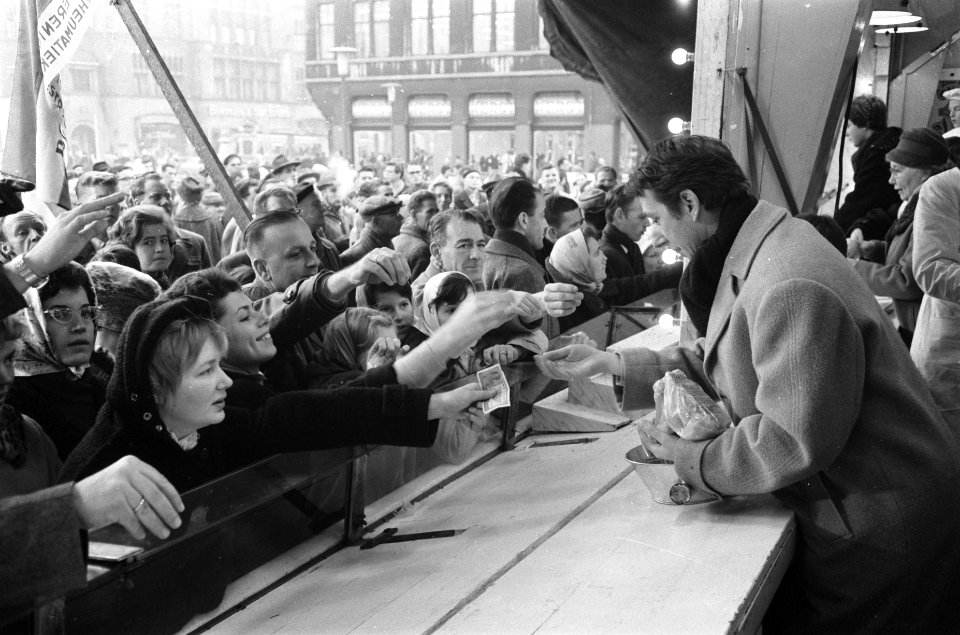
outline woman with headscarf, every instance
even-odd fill
[[[94,424],[97,414],[105,399],[105,391],[112,365],[107,355],[94,352],[98,316],[100,309],[91,280],[81,265],[72,262],[51,274],[47,283],[38,290],[30,290],[25,296],[28,306],[23,312],[26,328],[15,361],[17,380],[10,389],[7,401],[20,412],[36,420],[53,442],[61,458],[65,458]]]
[[[875,295],[891,297],[898,324],[898,330],[907,347],[911,345],[923,294],[914,276],[912,255],[913,245],[913,220],[922,184],[933,175],[942,171],[949,158],[947,145],[942,136],[930,128],[914,128],[903,133],[896,148],[885,154],[890,167],[890,182],[901,198],[896,218],[883,240],[859,241],[847,239],[847,256],[854,259],[853,264]]]
[[[606,276],[606,256],[600,248],[600,244],[590,231],[586,233],[581,228],[560,238],[555,245],[546,263],[546,269],[555,281],[576,285],[583,294],[583,300],[574,312],[569,315],[559,318],[561,332],[566,332],[591,319],[606,312],[609,307],[599,294],[604,287]],[[637,298],[629,298],[625,303]]]
[[[442,395],[397,385],[380,388],[352,388],[333,391],[300,391],[274,395],[256,410],[226,406],[226,392],[233,382],[220,366],[226,352],[226,336],[214,320],[209,301],[189,296],[167,301],[161,299],[139,307],[130,318],[121,336],[115,370],[108,387],[107,398],[94,426],[68,458],[60,478],[82,477],[103,468],[127,453],[153,465],[180,491],[193,488],[275,453],[369,444],[429,447],[435,441],[438,419],[472,408],[472,404],[494,394],[471,385]]]

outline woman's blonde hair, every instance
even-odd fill
[[[196,318],[175,320],[161,334],[149,364],[149,376],[154,398],[157,404],[162,404],[178,387],[186,370],[196,361],[205,343],[210,339],[223,352],[227,346],[227,338],[221,327],[210,319]]]

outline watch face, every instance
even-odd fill
[[[682,505],[688,503],[691,499],[691,492],[689,486],[681,481],[671,486],[669,494],[672,502],[678,505]]]

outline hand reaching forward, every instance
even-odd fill
[[[547,352],[534,358],[537,365],[545,375],[555,379],[569,379],[587,377],[600,373],[620,374],[619,360],[615,354],[605,352],[584,344],[577,344],[557,350]]]
[[[168,538],[171,529],[175,529],[182,525],[178,514],[184,511],[184,506],[177,491],[163,475],[155,469],[134,456],[126,456],[108,467],[76,483],[74,489],[74,506],[83,527],[93,530],[115,523],[120,523],[134,538],[141,539],[145,537],[144,527],[161,539]]]
[[[560,283],[550,283],[545,286],[543,291],[534,295],[542,307],[542,311],[554,317],[562,317],[573,313],[583,299],[583,295],[575,285]]]
[[[113,220],[113,207],[123,201],[124,195],[119,192],[81,205],[62,215],[26,256],[26,261],[30,267],[38,276],[43,277],[62,267],[76,256],[92,238],[102,233]]]
[[[406,258],[400,253],[388,248],[377,248],[367,254],[359,261],[350,267],[352,281],[358,286],[368,283],[382,282],[389,285],[402,285],[410,282],[411,274]]]
[[[367,370],[391,364],[408,351],[410,347],[405,347],[401,346],[400,340],[396,338],[388,338],[382,337],[377,339],[369,350],[365,367]]]
[[[491,366],[496,364],[507,365],[519,358],[520,353],[515,346],[507,344],[501,344],[488,347],[482,351],[482,357],[484,364]]]
[[[476,404],[496,396],[496,390],[484,390],[477,384],[470,384],[465,386],[441,393],[436,393],[431,397],[428,410],[428,418],[432,420],[445,417],[454,417],[463,414],[476,418],[482,414],[482,409]]]

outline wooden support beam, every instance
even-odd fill
[[[691,133],[721,138],[723,104],[724,74],[723,69],[726,61],[728,34],[730,29],[731,3],[736,0],[699,0],[697,7],[696,46],[694,53],[694,75],[691,124]]]
[[[217,189],[223,197],[226,205],[225,214],[234,219],[242,232],[250,220],[250,215],[240,198],[217,155],[168,68],[130,0],[112,0],[122,19],[178,120],[184,132],[211,176]]]

